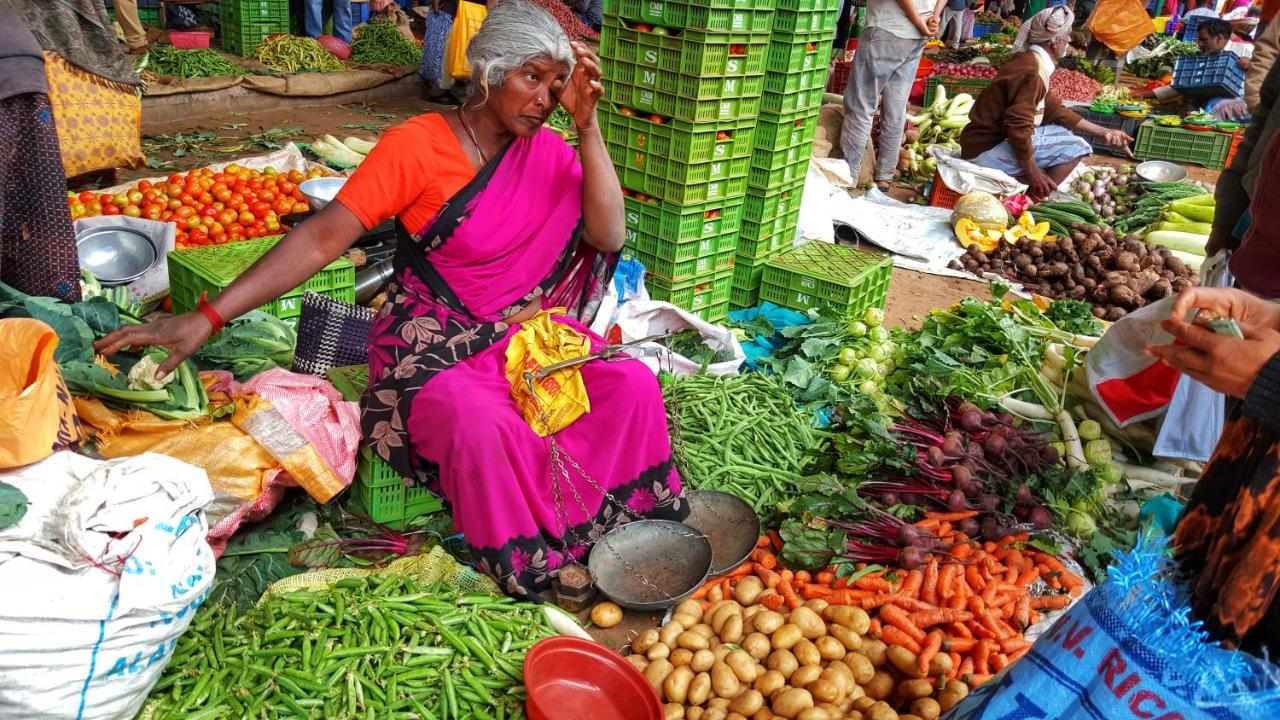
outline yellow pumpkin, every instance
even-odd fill
[[[999,243],[1002,234],[998,231],[990,230],[985,230],[977,223],[970,219],[962,217],[956,220],[954,231],[957,241],[964,247],[976,246],[985,253],[994,249]]]

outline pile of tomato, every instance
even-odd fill
[[[176,223],[176,247],[180,249],[197,246],[227,243],[279,234],[281,230],[280,218],[293,213],[306,212],[310,207],[297,185],[308,179],[325,175],[322,170],[282,172],[270,167],[258,170],[232,164],[220,171],[204,168],[170,176],[163,182],[142,181],[128,191],[113,195],[88,192],[67,194],[73,219],[102,215],[123,215]]]

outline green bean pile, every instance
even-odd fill
[[[345,64],[321,45],[315,39],[290,36],[281,36],[265,40],[254,50],[253,57],[275,71],[288,74],[306,70],[321,72],[341,71],[346,69]]]
[[[663,376],[663,384],[672,433],[677,433],[677,462],[683,462],[683,478],[695,488],[720,490],[740,497],[763,515],[769,515],[777,502],[797,493],[793,484],[802,478],[810,459],[809,454],[818,449],[825,435],[813,427],[813,417],[799,410],[784,384],[758,372],[739,375],[717,376],[709,375]]]
[[[524,695],[522,668],[525,651],[540,639],[554,635],[539,608],[487,594],[464,594],[450,587],[420,587],[407,577],[341,579],[326,590],[292,592],[268,597],[240,616],[233,608],[205,606],[176,645],[173,658],[151,696],[155,720],[228,720],[244,718],[365,718],[416,720],[465,717],[486,720],[523,717]]]
[[[421,63],[423,51],[421,47],[403,35],[394,23],[384,20],[376,20],[357,29],[352,45],[351,62],[369,64],[416,65]]]
[[[215,51],[208,49],[180,49],[169,46],[156,45],[149,49],[144,68],[158,74],[187,78],[227,76],[247,74],[244,69],[232,63]]]

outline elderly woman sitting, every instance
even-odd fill
[[[961,157],[981,166],[1000,170],[1027,183],[1032,197],[1042,198],[1051,193],[1092,150],[1090,144],[1072,130],[1103,138],[1108,144],[1119,145],[1133,140],[1122,131],[1107,129],[1085,120],[1065,107],[1050,88],[1050,80],[1056,64],[1068,47],[1074,16],[1070,9],[1059,6],[1043,10],[1022,26],[1014,47],[1016,52],[989,86],[979,95],[970,112],[970,121],[960,135]]]
[[[127,328],[101,341],[107,353],[128,344],[158,344],[174,349],[162,372],[189,356],[223,323],[296,287],[344,252],[361,233],[395,215],[400,236],[393,284],[370,337],[370,384],[363,409],[363,432],[374,451],[406,476],[430,484],[451,503],[455,523],[483,567],[510,593],[539,600],[563,564],[583,557],[593,542],[619,523],[642,517],[683,518],[687,511],[673,464],[662,394],[653,375],[637,360],[591,361],[538,382],[542,403],[523,398],[530,385],[523,371],[545,365],[524,352],[529,347],[575,359],[604,344],[586,328],[625,236],[622,195],[595,116],[603,85],[597,58],[582,44],[570,43],[552,16],[524,2],[503,2],[495,7],[467,50],[474,92],[457,111],[419,116],[387,132],[333,202],[300,225],[215,299],[196,311],[148,325]],[[543,124],[559,103],[574,117],[581,144],[577,152]]]

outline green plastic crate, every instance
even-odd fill
[[[661,278],[651,275],[646,275],[646,286],[652,299],[668,302],[694,313],[728,303],[733,271],[729,269],[707,277],[675,283],[666,282]]]
[[[270,23],[288,25],[290,18],[290,5],[289,0],[219,0],[219,13],[224,24],[230,20],[241,24],[252,23]]]
[[[838,5],[829,8],[830,3],[818,2],[816,8],[777,10],[773,19],[773,28],[774,32],[797,33],[819,32],[834,35],[838,18]]]
[[[335,387],[346,401],[353,402],[359,402],[368,386],[368,380],[369,368],[367,364],[349,366],[331,367],[326,371],[325,376]]]
[[[724,100],[759,96],[763,91],[764,75],[740,76],[700,76],[662,71],[655,68],[619,60],[604,58],[602,62],[605,76],[610,84],[625,84],[637,89],[646,89],[669,95],[676,95],[688,100]]]
[[[928,107],[932,104],[939,86],[945,87],[948,99],[958,94],[963,93],[969,94],[976,98],[984,89],[992,83],[993,79],[975,78],[963,78],[936,75],[929,78],[926,82],[924,105]]]
[[[168,267],[171,297],[175,314],[194,310],[202,293],[206,292],[211,300],[279,241],[279,236],[261,239],[172,251],[168,253]],[[332,262],[302,285],[263,306],[258,309],[281,319],[294,319],[300,314],[303,291],[309,291],[350,303],[355,303],[355,267],[349,260],[344,257]]]
[[[676,0],[608,0],[605,11],[619,18],[663,27],[669,29],[690,29],[720,32],[767,34],[771,32],[773,24],[773,3],[754,0],[714,0],[687,2]]]
[[[776,218],[770,222],[759,224],[745,222],[738,243],[738,258],[759,261],[776,255],[781,251],[790,250],[794,245],[798,220],[798,214]]]
[[[738,169],[747,167],[748,159],[725,161],[731,172],[729,176],[702,182],[686,183],[671,179],[665,174],[669,167],[656,161],[654,167],[660,169],[663,174],[638,170],[625,165],[615,168],[620,176],[623,187],[631,191],[651,196],[659,200],[678,205],[690,205],[728,199],[737,199],[745,193],[747,185],[747,173],[737,174]]]
[[[659,179],[681,184],[706,183],[712,181],[745,178],[753,158],[720,159],[702,163],[685,163],[673,161],[658,153],[647,153],[634,150],[609,142],[607,147],[616,164],[620,161],[625,169],[640,171]],[[646,187],[635,188],[647,193]],[[652,194],[659,193],[656,189]]]
[[[155,27],[159,27],[160,23],[160,10],[157,8],[138,8],[139,19],[142,24]],[[107,10],[108,19],[114,23],[117,19],[114,9]]]
[[[1196,164],[1215,169],[1224,168],[1235,136],[1229,133],[1195,131],[1174,127],[1164,127],[1145,121],[1138,129],[1134,149],[1134,157],[1143,160],[1157,159]]]
[[[760,105],[760,93],[745,97],[713,97],[701,100],[686,96],[663,92],[653,88],[636,85],[622,80],[612,80],[606,84],[606,98],[619,106],[628,107],[649,114],[655,114],[667,118],[694,123],[710,123],[754,118],[758,113]],[[737,78],[749,82],[757,88],[761,86],[761,76],[752,78]]]
[[[698,124],[677,120],[671,120],[657,123],[644,116],[623,114],[603,108],[600,112],[601,128],[608,143],[626,146],[628,150],[663,156],[674,162],[691,163],[703,163],[719,160],[750,157],[753,145],[755,121],[750,119]],[[621,162],[620,158],[611,156],[615,162]]]
[[[760,224],[799,210],[801,205],[805,183],[803,179],[769,190],[749,189],[745,199],[742,214],[743,219]]]
[[[841,0],[775,0],[775,8],[778,10],[794,11],[833,12],[839,10],[841,4]]]
[[[629,250],[631,254],[643,264],[647,272],[654,277],[668,284],[674,284],[689,281],[694,281],[709,277],[713,278],[722,271],[731,270],[734,266],[736,250],[736,235],[724,235],[727,240],[715,239],[714,245],[720,249],[718,252],[682,262],[674,262],[637,250]]]
[[[432,493],[424,487],[409,487],[394,469],[366,447],[361,449],[357,461],[356,475],[351,486],[348,501],[355,511],[378,523],[402,530],[411,518],[443,510],[443,503]],[[326,377],[347,401],[358,402],[368,385],[368,364],[330,368],[326,373]]]
[[[794,163],[777,168],[756,165],[754,156],[749,172],[747,183],[748,187],[766,191],[797,181],[802,180],[806,177],[809,165],[809,157],[805,155]]]
[[[753,153],[750,163],[751,168],[758,172],[767,172],[771,173],[797,164],[811,157],[812,153],[812,143],[805,145],[800,145],[777,151],[757,150]],[[768,186],[767,190],[774,190],[774,186]]]
[[[812,90],[821,88],[825,89],[828,67],[823,66],[807,70],[791,73],[765,73],[763,87],[765,93],[786,94]],[[775,110],[762,107],[762,111],[779,114],[793,111]]]
[[[398,530],[407,526],[412,519],[441,511],[444,506],[441,500],[427,488],[420,486],[409,486],[392,467],[376,456],[368,447],[361,449],[357,462],[356,475],[349,490],[348,503],[352,510],[376,522]]]
[[[286,19],[284,22],[233,22],[224,21],[220,30],[222,47],[226,51],[242,57],[250,57],[267,36],[278,34],[288,34],[291,29]]]
[[[635,30],[620,18],[605,16],[601,33],[600,57],[653,68],[664,72],[707,77],[763,75],[765,67],[765,58],[771,36],[747,33],[709,32],[698,30],[686,30],[677,35],[662,35]]]
[[[707,258],[718,258],[726,252],[736,252],[738,244],[738,231],[736,227],[730,231],[696,240],[677,244],[657,236],[646,234],[629,227],[625,231],[625,246],[649,259],[645,264],[653,272],[669,280],[677,281],[691,278],[706,272],[709,266],[701,261]],[[720,259],[714,263],[714,270],[726,269],[730,264]]]
[[[822,103],[825,87],[820,86],[805,90],[779,94],[768,92],[763,93],[760,103],[761,111],[773,113],[788,113],[819,109]]]
[[[720,324],[727,320],[730,307],[730,301],[724,302],[702,308],[693,313],[698,316],[704,321],[715,324]]]
[[[624,218],[627,229],[645,237],[650,237],[671,249],[666,251],[656,248],[640,247],[646,251],[673,260],[687,260],[715,250],[698,249],[698,244],[709,238],[718,238],[726,234],[736,234],[739,229],[744,201],[742,197],[720,199],[702,203],[683,205],[660,201],[644,202],[631,197],[624,197]]]
[[[776,151],[798,146],[811,146],[815,136],[819,117],[818,108],[785,114],[761,113],[756,125],[754,151]]]
[[[873,307],[882,308],[887,296],[892,270],[892,256],[874,254],[814,240],[779,256],[768,263],[763,273],[760,298],[793,309],[825,308],[848,313],[858,313]]]
[[[750,258],[740,255],[736,258],[731,282],[730,301],[731,305],[738,308],[747,307],[753,307],[759,304],[759,293],[764,269],[768,262],[781,254],[782,250],[777,250],[769,253],[759,258]]]
[[[824,72],[828,66],[832,33],[826,32],[792,33],[776,33],[772,34],[766,57],[765,67],[768,72],[786,74],[807,72],[821,67]]]

